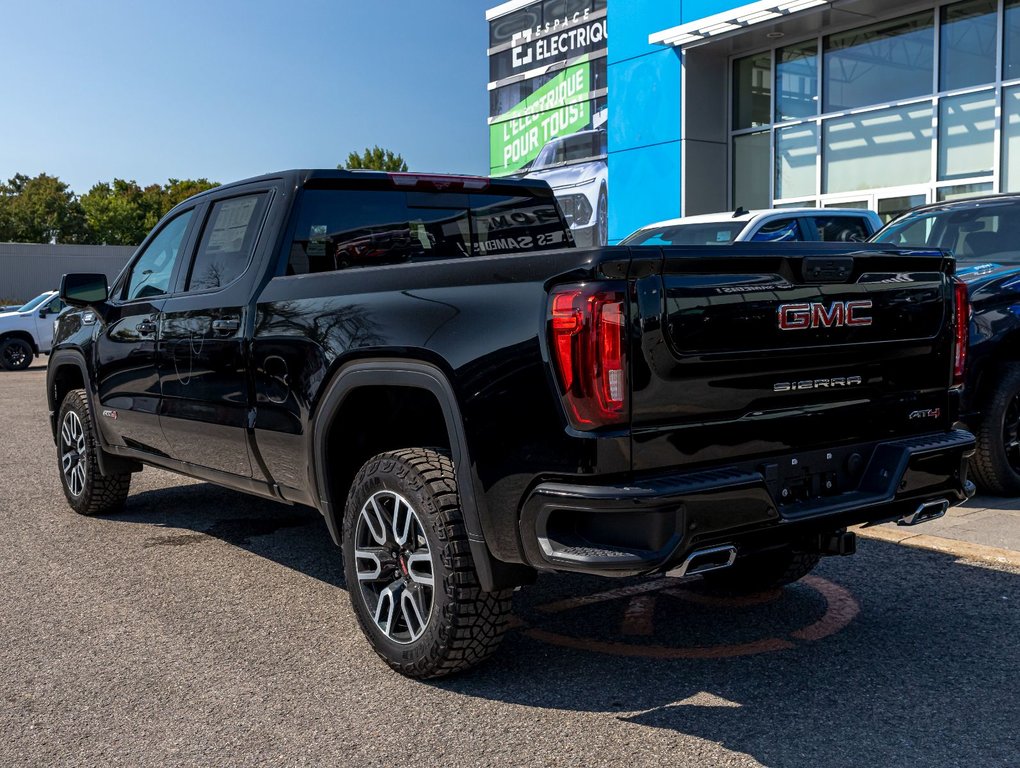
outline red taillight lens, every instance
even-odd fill
[[[954,284],[954,293],[955,297],[954,314],[953,386],[963,386],[966,370],[967,351],[969,340],[969,328],[970,312],[968,290],[967,285],[958,279]]]
[[[553,293],[550,314],[551,349],[563,397],[572,425],[579,429],[590,429],[625,422],[627,402],[625,297],[622,291],[606,290],[604,285],[561,287]]]

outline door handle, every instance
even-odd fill
[[[157,324],[152,320],[147,318],[138,323],[136,327],[139,334],[144,335],[150,335],[155,333],[157,329]]]
[[[237,319],[218,319],[213,321],[212,326],[214,332],[223,334],[236,332],[240,327],[240,321]]]

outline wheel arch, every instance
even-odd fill
[[[41,354],[38,344],[32,334],[24,330],[12,330],[0,334],[0,344],[9,339],[13,338],[17,338],[27,342],[36,356]]]
[[[462,416],[455,392],[445,372],[434,364],[422,361],[373,359],[348,363],[339,370],[326,388],[317,408],[310,434],[311,472],[316,502],[336,543],[340,543],[348,476],[351,481],[363,462],[382,450],[411,447],[440,447],[449,450],[454,463],[466,531],[482,588],[488,591],[527,583],[530,574],[518,573],[518,566],[495,561],[485,543],[479,508],[484,501],[472,464]],[[440,419],[444,439],[434,439],[431,446],[391,444],[386,441],[370,441],[371,455],[352,451],[347,465],[340,468],[339,477],[331,477],[331,459],[335,459],[337,443],[347,439],[341,417],[353,413],[361,414],[362,425],[370,420],[371,406],[395,390],[408,390],[417,405],[431,403],[436,410],[426,416],[424,433],[433,438],[439,437],[435,422]]]
[[[139,471],[143,468],[140,463],[110,454],[103,449],[103,435],[95,416],[97,404],[90,386],[88,368],[81,351],[70,349],[51,351],[47,372],[47,399],[52,435],[55,443],[57,439],[57,422],[61,405],[68,392],[77,389],[84,389],[93,430],[97,443],[97,462],[103,475],[107,476]]]

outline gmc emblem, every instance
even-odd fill
[[[831,328],[847,326],[872,326],[872,317],[864,312],[872,308],[872,300],[857,300],[859,301],[834,302],[828,306],[820,302],[783,304],[778,307],[778,326],[783,331],[819,328]]]

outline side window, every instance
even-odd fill
[[[863,218],[855,216],[817,216],[811,217],[812,225],[817,228],[817,240],[842,242],[859,241],[866,240],[869,236],[869,230],[866,222]]]
[[[158,296],[167,293],[174,265],[191,217],[194,210],[189,210],[178,215],[164,226],[136,261],[130,272],[123,295],[123,300]]]
[[[47,314],[57,314],[62,311],[65,306],[59,297],[56,297],[50,301],[46,308]]]
[[[186,287],[189,292],[224,287],[239,277],[246,270],[252,255],[255,240],[261,221],[267,198],[265,193],[244,196],[216,201],[211,207],[190,271]]]
[[[799,241],[804,240],[800,227],[796,218],[783,218],[766,222],[751,236],[751,241],[760,242],[770,242]]]

